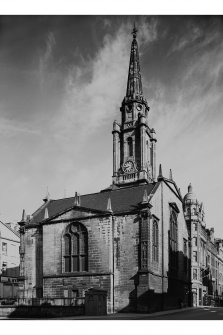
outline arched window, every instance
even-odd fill
[[[153,261],[158,262],[159,258],[159,233],[157,220],[156,222],[154,219],[153,224],[153,241],[152,245],[153,257]]]
[[[132,137],[128,137],[127,140],[127,155],[129,156],[133,156],[133,142]]]
[[[149,158],[149,143],[147,139],[146,144],[146,159],[148,162]]]
[[[63,256],[64,260],[64,272],[76,272],[87,271],[88,262],[87,261],[87,256],[88,251],[87,244],[88,241],[87,236],[87,230],[82,224],[78,223],[73,223],[67,227],[66,231],[63,237],[64,246],[63,250],[65,251]]]
[[[178,213],[172,208],[170,208],[170,221],[169,240],[169,262],[170,270],[175,270],[176,272],[178,265],[178,228],[177,217]]]

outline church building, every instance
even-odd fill
[[[128,311],[149,312],[189,305],[191,296],[191,268],[190,225],[184,215],[185,208],[180,190],[173,179],[171,170],[168,178],[163,177],[161,164],[156,170],[156,133],[149,121],[150,109],[143,93],[136,31],[134,27],[131,49],[126,93],[120,107],[121,119],[113,122],[113,173],[111,186],[95,193],[82,195],[75,193],[75,197],[53,200],[47,195],[42,205],[30,216],[26,216],[25,210],[20,224],[20,297],[27,299],[50,299],[54,301],[63,301],[67,299],[82,300],[89,289],[104,290],[107,296],[107,312]]]

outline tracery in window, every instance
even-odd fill
[[[76,272],[87,271],[88,264],[87,259],[87,234],[87,230],[82,224],[78,223],[74,223],[69,225],[63,237],[64,245],[64,272]]]
[[[178,214],[174,208],[170,207],[170,221],[169,240],[169,262],[170,270],[172,270],[176,271],[178,266],[178,229],[177,216]]]

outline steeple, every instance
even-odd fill
[[[140,70],[139,56],[137,40],[136,39],[137,34],[137,30],[134,23],[134,27],[132,32],[133,38],[131,49],[129,67],[128,77],[127,86],[126,97],[130,98],[134,98],[137,96],[143,96],[142,85]]]
[[[149,121],[148,117],[149,113],[149,107],[146,100],[143,95],[141,75],[140,70],[138,45],[136,40],[137,34],[137,30],[135,24],[132,32],[133,38],[131,46],[129,68],[126,94],[123,100],[120,108],[121,114],[121,123],[113,122],[113,184],[114,184],[120,187],[131,184],[142,183],[153,183],[156,179],[156,145],[155,130],[149,127]]]

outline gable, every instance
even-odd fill
[[[3,238],[18,242],[20,241],[20,237],[9,227],[5,224],[1,222],[0,223],[0,230],[1,238]]]
[[[73,207],[68,209],[50,219],[45,220],[46,223],[53,222],[69,220],[77,219],[94,216],[97,215],[108,215],[108,212],[97,211],[97,210],[87,208],[76,206]]]

